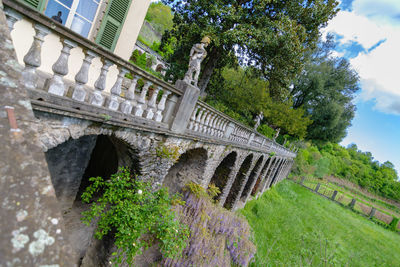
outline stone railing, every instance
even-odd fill
[[[8,0],[3,0],[8,24],[12,36],[18,59],[24,67],[22,71],[22,81],[28,90],[33,101],[39,100],[55,107],[83,112],[96,116],[102,115],[109,120],[123,121],[133,126],[140,125],[177,134],[196,136],[204,139],[219,140],[223,142],[252,148],[266,152],[273,152],[280,156],[295,157],[295,153],[258,133],[254,130],[236,121],[201,101],[197,100],[198,92],[180,86],[174,86],[159,79],[138,68],[127,61],[104,49],[38,12],[22,4]],[[132,79],[125,78],[129,73]]]
[[[112,117],[112,113],[104,113],[105,110],[122,112],[126,117],[145,119],[157,123],[161,123],[169,120],[173,113],[165,108],[173,109],[170,104],[170,100],[181,97],[182,93],[171,85],[141,70],[130,63],[103,49],[96,44],[82,37],[59,24],[55,23],[45,16],[21,4],[8,1],[4,1],[7,20],[12,36],[20,36],[26,31],[33,30],[33,41],[26,54],[16,45],[17,56],[23,58],[24,68],[22,72],[22,79],[27,88],[33,90],[41,90],[53,95],[70,99],[84,103],[79,108],[87,111],[100,112]],[[55,58],[51,56],[58,53],[54,50],[60,47],[61,42],[61,50],[53,63],[42,66],[42,58]],[[14,24],[21,20],[25,28],[14,28]],[[71,79],[70,69],[75,69],[74,82]],[[124,78],[128,72],[134,78],[130,80]],[[109,71],[113,67],[113,74]],[[29,40],[30,35],[25,38]],[[49,76],[50,71],[54,73]],[[101,109],[92,109],[97,107]]]

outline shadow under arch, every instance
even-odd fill
[[[240,199],[241,201],[245,201],[248,194],[251,189],[251,187],[253,183],[256,178],[256,174],[257,174],[261,167],[261,165],[264,159],[264,156],[260,156],[256,163],[251,172],[244,188],[241,195]]]
[[[223,206],[227,209],[232,209],[236,198],[237,198],[240,192],[241,186],[251,165],[253,158],[253,154],[249,154],[245,159],[241,165],[241,166],[236,176],[234,181],[227,198]]]
[[[82,224],[80,220],[82,212],[89,209],[89,204],[83,203],[81,199],[81,195],[90,183],[89,178],[99,176],[107,179],[113,174],[117,172],[119,167],[125,166],[131,168],[132,172],[139,174],[139,159],[136,150],[131,148],[127,143],[113,136],[99,135],[89,135],[74,139],[70,139],[47,151],[45,155],[50,173],[53,186],[62,211],[66,231],[70,244],[76,253],[76,258],[71,259],[71,263],[78,266],[84,262],[86,264],[99,266],[106,263],[108,255],[113,245],[113,236],[111,235],[104,238],[100,241],[93,237],[94,231],[96,227],[96,222],[88,227]]]
[[[267,179],[266,173],[267,171],[267,169],[271,161],[271,160],[270,156],[265,163],[259,175],[251,193],[252,197],[253,195],[254,197],[259,190],[261,182],[263,177],[266,179]]]
[[[273,179],[272,177],[270,184],[269,182],[268,188],[270,188],[273,184],[274,186],[274,184],[279,172],[280,172],[280,168],[281,168],[284,162],[284,160],[281,160],[278,164],[278,165],[275,170],[273,174]]]
[[[206,164],[208,157],[207,151],[203,148],[195,148],[187,151],[180,156],[178,160],[169,170],[163,181],[163,186],[169,187],[169,192],[173,194],[180,191],[186,184],[192,181],[197,183],[201,183],[203,176]]]
[[[210,181],[210,184],[214,184],[216,186],[220,189],[220,193],[216,196],[215,195],[214,200],[218,199],[221,195],[224,189],[227,184],[228,180],[236,161],[237,157],[237,153],[234,151],[230,153],[221,161],[221,162],[216,169]]]

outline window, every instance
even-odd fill
[[[61,23],[72,30],[85,37],[88,37],[90,31],[99,5],[99,0],[49,0],[47,6],[45,10],[45,15]]]

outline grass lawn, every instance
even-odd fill
[[[256,261],[250,266],[380,266],[400,266],[400,235],[383,228],[343,207],[335,203],[315,194],[291,181],[285,180],[265,193],[257,200],[250,201],[240,212],[245,215],[254,231],[254,237],[257,248]]]

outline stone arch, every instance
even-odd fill
[[[274,185],[275,182],[278,176],[279,171],[284,161],[284,159],[281,159],[278,163],[276,168],[273,174],[273,176],[269,185],[270,188],[273,184]]]
[[[248,195],[249,194],[255,180],[261,170],[263,159],[264,161],[264,156],[260,156],[257,161],[251,172],[244,188],[241,195],[240,200],[245,202]]]
[[[277,159],[276,157],[272,157],[271,160],[271,161],[267,170],[266,173],[264,180],[262,184],[261,190],[263,191],[264,190],[269,186],[270,179],[276,163]]]
[[[253,154],[249,154],[245,159],[241,165],[241,166],[236,176],[224,205],[224,207],[228,209],[232,209],[235,201],[237,197],[238,197],[240,193],[241,187],[244,181],[251,166],[253,158]]]
[[[266,161],[263,167],[261,172],[258,177],[254,186],[251,193],[252,197],[253,195],[254,197],[259,190],[261,182],[264,176],[264,179],[266,179],[266,173],[268,168],[271,161],[271,160],[270,156]]]
[[[178,160],[169,170],[167,174],[164,179],[163,186],[168,187],[170,192],[173,193],[179,192],[188,182],[192,181],[196,183],[201,184],[201,182],[204,172],[208,157],[207,152],[204,148],[195,148],[189,150],[182,154],[180,156]]]
[[[237,157],[237,152],[233,151],[227,155],[220,163],[216,169],[211,179],[210,184],[213,184],[219,188],[221,193],[214,197],[215,200],[219,198],[228,182],[229,177],[234,167]]]
[[[111,235],[100,241],[94,239],[93,235],[96,225],[95,223],[88,227],[81,223],[80,218],[82,212],[89,209],[89,204],[83,203],[80,196],[89,184],[89,177],[100,176],[107,179],[122,166],[126,166],[132,169],[136,173],[140,173],[137,151],[133,149],[124,141],[114,136],[100,135],[87,135],[76,139],[71,138],[64,142],[48,150],[45,154],[51,176],[52,183],[56,193],[57,198],[61,207],[65,225],[65,230],[69,239],[69,242],[76,253],[76,258],[70,260],[77,266],[83,262],[94,265],[100,265],[107,261],[107,251],[111,251],[113,244],[113,236]],[[95,253],[100,250],[105,253]]]

